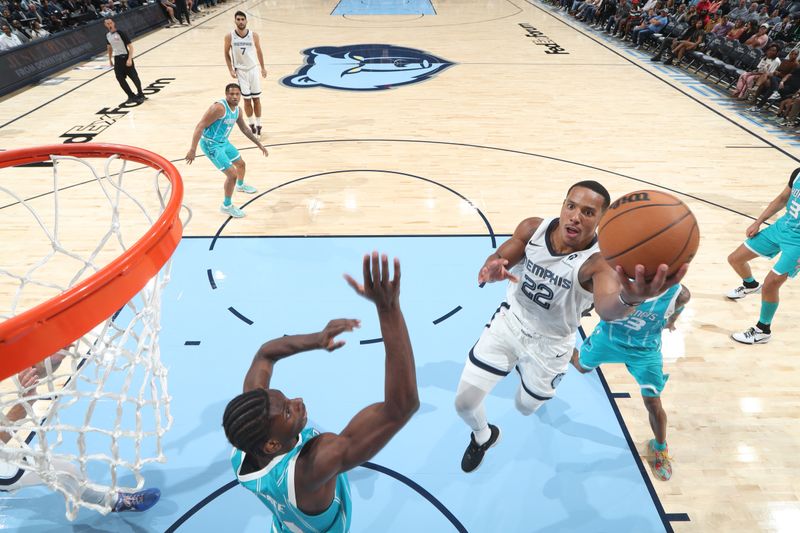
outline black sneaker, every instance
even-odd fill
[[[259,138],[261,137],[261,133],[262,127],[260,126],[256,126],[256,130],[257,130],[256,134]]]
[[[137,96],[135,102],[139,104],[141,104],[145,102],[146,98],[143,96]]]
[[[250,127],[251,131],[254,135],[258,133],[257,132],[255,124],[250,124]]]
[[[500,438],[500,431],[498,427],[489,423],[489,428],[491,431],[491,435],[488,441],[482,445],[478,445],[475,440],[474,434],[470,433],[470,442],[463,456],[461,463],[461,467],[463,471],[468,473],[477,469],[481,463],[487,450],[497,444]]]

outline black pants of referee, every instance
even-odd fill
[[[132,61],[130,68],[126,64],[128,54],[114,56],[114,69],[116,78],[122,88],[127,95],[129,99],[134,99],[138,96],[143,96],[142,88],[140,79]],[[137,90],[135,95],[125,79],[129,77],[133,82]]]

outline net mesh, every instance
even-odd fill
[[[144,486],[143,468],[150,463],[165,461],[161,440],[171,425],[166,369],[160,360],[159,337],[162,292],[169,279],[170,261],[136,295],[87,333],[34,366],[0,382],[0,470],[10,474],[24,472],[22,481],[42,483],[65,496],[67,517],[72,521],[82,506],[104,513],[111,511],[119,493],[137,490]],[[164,172],[150,168],[127,169],[130,163],[115,155],[104,159],[85,160],[67,156],[50,156],[53,170],[52,190],[41,193],[31,188],[32,173],[42,169],[14,167],[15,191],[0,185],[2,211],[6,214],[4,224],[15,224],[22,245],[12,265],[0,264],[0,318],[6,319],[64,291],[98,271],[137,240],[163,212],[172,188]],[[155,172],[155,179],[141,179],[141,172]],[[93,167],[97,163],[103,166],[100,173]]]

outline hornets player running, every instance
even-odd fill
[[[196,151],[199,141],[200,148],[216,168],[224,173],[226,177],[224,185],[224,200],[220,210],[231,217],[238,218],[244,217],[245,213],[232,203],[234,187],[238,191],[253,195],[258,189],[244,183],[245,171],[245,163],[238,151],[227,139],[235,123],[245,136],[258,146],[264,156],[268,155],[267,150],[246,126],[239,112],[238,104],[241,95],[239,85],[231,83],[225,87],[225,98],[212,104],[196,127],[194,133],[191,147],[184,160],[190,165],[195,158]]]
[[[661,351],[661,333],[664,328],[674,330],[675,321],[691,298],[687,287],[678,284],[671,287],[659,296],[646,300],[627,317],[611,322],[601,321],[582,345],[580,352],[574,351],[572,363],[581,373],[587,373],[605,363],[624,363],[639,385],[655,438],[648,442],[649,463],[656,477],[663,481],[669,480],[672,474],[672,468],[666,441],[667,417],[661,403],[660,397],[669,376],[663,373],[663,359]]]
[[[530,415],[552,397],[569,364],[581,315],[593,302],[600,317],[609,321],[623,318],[646,300],[680,281],[687,269],[686,264],[672,277],[666,278],[667,265],[661,265],[649,284],[644,278],[644,267],[637,265],[634,280],[629,280],[619,266],[616,272],[599,255],[595,230],[610,201],[609,192],[596,181],[582,181],[569,188],[559,219],[528,218],[519,224],[512,237],[487,258],[478,275],[479,283],[508,280],[507,302],[503,302],[469,354],[458,387],[455,402],[456,411],[472,430],[469,444],[462,458],[461,467],[467,473],[479,467],[487,450],[498,442],[501,429],[488,423],[483,403],[486,396],[501,379],[516,369],[520,375],[520,384],[516,396],[515,406],[523,415]]]
[[[346,472],[373,457],[407,422],[419,406],[414,358],[407,329],[399,303],[400,264],[394,259],[394,277],[390,278],[387,256],[374,252],[363,259],[363,286],[347,275],[346,280],[358,293],[374,303],[377,309],[386,354],[384,399],[365,408],[356,415],[340,434],[328,433],[319,434],[313,428],[306,428],[307,416],[302,398],[288,399],[280,391],[268,388],[275,363],[283,358],[314,349],[336,350],[345,344],[335,336],[359,326],[358,320],[340,319],[331,321],[323,331],[314,334],[285,336],[265,343],[258,351],[245,378],[244,393],[233,399],[225,409],[223,425],[227,438],[235,448],[232,457],[234,471],[240,484],[257,495],[273,514],[272,532],[310,533],[315,532],[345,532],[350,529],[351,503]]]
[[[246,28],[247,20],[245,13],[239,10],[234,15],[236,28],[224,37],[224,50],[225,58],[231,77],[238,80],[245,103],[244,108],[251,131],[258,136],[261,137],[261,84],[259,73],[264,79],[267,75],[258,34]]]
[[[771,339],[771,324],[779,303],[779,290],[789,277],[794,278],[800,270],[800,179],[797,179],[800,167],[792,172],[788,184],[746,231],[747,240],[728,256],[728,262],[742,279],[742,285],[726,294],[727,298],[734,300],[740,299],[751,293],[761,292],[761,306],[759,319],[756,325],[744,331],[731,334],[733,340],[745,344],[765,344]],[[764,280],[763,285],[758,283],[753,277],[749,262],[759,256],[772,258],[780,253],[780,257]],[[762,224],[785,207],[786,211],[775,223],[759,231]]]

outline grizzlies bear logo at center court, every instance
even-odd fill
[[[363,91],[388,89],[392,87],[421,82],[454,64],[446,60],[416,49],[383,44],[361,44],[336,47],[326,46],[303,50],[306,57],[306,64],[295,74],[282,79],[281,83],[287,86],[302,88],[320,86],[335,89]]]

